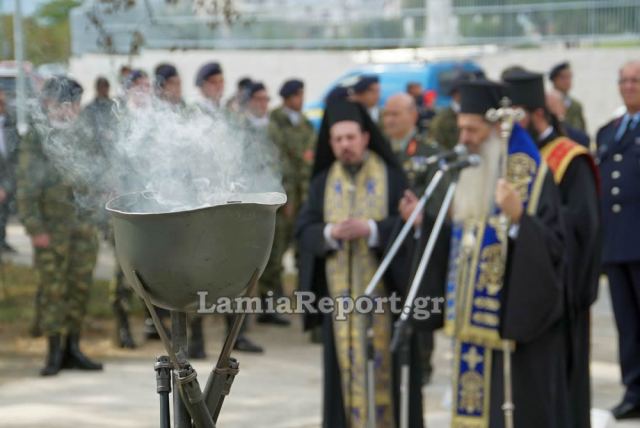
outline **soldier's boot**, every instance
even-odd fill
[[[120,348],[131,349],[137,348],[133,338],[130,329],[128,317],[126,311],[120,302],[115,302],[113,305],[114,312],[116,320],[117,330],[117,344]]]
[[[147,309],[144,310],[146,315],[144,323],[144,328],[143,332],[146,340],[159,340],[161,339],[151,316]],[[169,317],[169,311],[165,309],[161,308],[155,307],[156,312],[161,321],[165,327],[165,331],[169,337],[170,335],[170,330],[166,329],[166,326],[164,322],[164,319]]]
[[[204,343],[203,330],[203,322],[202,317],[197,317],[192,319],[190,323],[191,336],[188,340],[188,347],[187,351],[189,359],[205,359],[206,355]]]
[[[46,361],[45,366],[41,369],[40,374],[42,376],[49,376],[56,375],[62,368],[64,353],[62,346],[61,336],[57,334],[48,337],[48,352]]]
[[[290,325],[290,321],[282,315],[275,313],[263,313],[256,318],[256,322],[262,324],[270,324],[285,327]]]
[[[250,340],[247,336],[243,335],[239,335],[234,345],[233,349],[240,352],[255,353],[262,353],[264,352],[263,348],[259,345]]]
[[[285,327],[290,325],[290,320],[286,318],[282,315],[277,313],[268,313],[264,312],[257,316],[256,322],[262,324],[270,324]],[[267,295],[262,295],[263,308],[268,307],[266,303]],[[272,298],[275,300],[283,294],[280,292],[276,292]],[[280,290],[281,286],[277,288]]]
[[[81,370],[94,371],[102,370],[103,366],[101,363],[95,362],[82,353],[79,347],[79,334],[69,334],[67,337],[67,344],[64,355],[64,360],[63,364],[64,368],[73,368]]]

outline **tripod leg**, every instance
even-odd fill
[[[230,357],[231,352],[237,338],[240,333],[245,317],[245,313],[238,313],[234,315],[234,321],[226,338],[215,368],[210,374],[204,390],[204,399],[215,423],[217,421],[225,396],[229,394],[230,388],[235,376],[238,373],[239,367],[238,361]],[[249,281],[246,295],[249,296],[253,295],[259,276],[259,272],[255,271]]]
[[[171,370],[172,366],[168,356],[159,356],[154,367],[156,372],[157,392],[159,394],[160,402],[160,428],[170,428],[170,417],[169,398],[169,394],[171,391]]]
[[[159,394],[160,400],[160,422],[161,420],[160,427],[163,428],[170,428],[170,417],[169,396],[169,392],[162,392]]]
[[[173,352],[182,360],[187,352],[187,323],[186,314],[181,312],[171,311],[171,326],[172,344]],[[174,424],[175,428],[191,428],[192,426],[190,417],[179,393],[179,386],[177,380],[177,373],[173,373],[173,390]]]

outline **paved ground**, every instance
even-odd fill
[[[158,426],[158,398],[155,391],[154,357],[162,353],[159,343],[146,343],[133,352],[114,349],[108,338],[93,340],[90,347],[93,354],[106,363],[105,372],[93,374],[64,371],[59,377],[43,379],[36,376],[44,351],[44,340],[20,338],[0,345],[0,428],[66,428],[74,426],[103,428],[142,428]],[[296,320],[291,328],[267,328],[256,325],[249,335],[265,347],[266,353],[260,356],[239,354],[241,371],[224,406],[219,425],[223,427],[304,428],[318,427],[320,422],[321,390],[321,348],[311,344]],[[606,284],[602,285],[600,297],[593,310],[593,359],[592,368],[594,403],[595,409],[608,409],[617,402],[622,393],[616,354],[616,336]],[[447,338],[438,335],[435,362],[435,372],[432,384],[425,389],[426,416],[429,427],[447,427],[449,418],[447,406],[449,398],[450,355]],[[201,385],[205,384],[207,376],[222,341],[222,324],[219,319],[211,318],[207,320],[207,350],[212,359],[195,363]],[[10,242],[20,248],[20,255],[13,259],[17,262],[30,263],[29,245],[19,226],[13,225],[9,229]],[[598,420],[594,428],[607,427],[625,428],[640,427],[640,421],[615,424],[605,411],[594,410],[594,418]],[[97,276],[108,277],[113,261],[105,248],[101,253]],[[140,338],[139,325],[133,333]]]

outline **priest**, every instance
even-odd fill
[[[567,259],[564,321],[567,350],[567,373],[571,422],[569,427],[590,428],[591,399],[589,366],[590,342],[590,307],[596,299],[601,265],[600,261],[601,237],[598,189],[599,175],[594,160],[586,148],[565,136],[559,121],[546,108],[543,75],[530,72],[520,72],[506,78],[512,103],[526,111],[520,124],[527,129],[536,142],[560,190],[563,218],[567,233],[566,238]]]
[[[505,86],[488,80],[463,83],[460,88],[461,99],[458,120],[461,144],[482,157],[482,166],[462,171],[453,202],[452,237],[446,295],[445,331],[453,337],[454,348],[452,426],[472,428],[504,427],[505,377],[503,362],[508,354],[512,364],[507,387],[513,391],[514,425],[519,428],[567,427],[567,408],[562,325],[564,235],[558,191],[537,147],[525,130],[515,123],[507,142],[501,138],[499,124],[486,120],[487,110],[501,107],[505,100]],[[506,171],[502,171],[501,153],[506,144],[507,156]]]
[[[296,233],[300,248],[300,282],[302,291],[312,291],[318,299],[328,296],[334,300],[344,298],[355,299],[363,294],[399,224],[398,205],[408,184],[401,167],[365,108],[360,104],[343,100],[329,102],[324,116],[318,139],[308,199],[297,220]],[[365,339],[369,316],[353,312],[341,321],[332,314],[308,313],[305,317],[306,330],[322,324],[324,372],[323,428],[357,428],[367,426],[368,417],[366,371],[367,343]],[[396,427],[399,410],[397,364],[390,350],[393,318],[389,310],[373,315],[375,364],[375,403],[377,427]],[[420,364],[418,344],[414,337],[411,348],[412,356],[410,391],[410,427],[423,427]],[[402,252],[395,259],[377,290],[377,296],[387,296],[394,292],[401,294],[407,282],[407,258]]]

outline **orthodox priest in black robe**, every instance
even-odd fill
[[[591,426],[590,421],[591,399],[589,366],[590,354],[590,307],[597,298],[600,264],[601,237],[598,187],[599,183],[598,171],[594,161],[586,148],[566,137],[557,119],[550,114],[545,104],[543,74],[521,72],[506,79],[513,104],[524,109],[526,113],[520,124],[527,129],[539,148],[543,157],[553,174],[561,195],[563,219],[566,231],[565,241],[567,257],[564,322],[567,350],[567,377],[569,390],[568,397],[570,412],[570,427],[587,428]]]
[[[313,292],[318,300],[327,296],[335,301],[345,297],[357,298],[363,294],[400,222],[398,214],[399,203],[407,186],[405,176],[390,147],[363,107],[355,103],[342,100],[329,103],[324,116],[317,144],[315,161],[308,199],[298,218],[296,230],[300,253],[300,290]],[[305,328],[309,329],[322,324],[324,371],[323,428],[365,428],[368,419],[366,373],[366,329],[369,317],[354,312],[339,321],[334,314],[310,313],[305,314]],[[398,365],[390,349],[393,315],[387,310],[373,316],[375,364],[375,418],[377,427],[392,428],[398,425]],[[413,340],[411,348],[413,364],[410,385],[410,427],[423,427],[420,362],[418,342]],[[377,289],[377,296],[387,296],[394,292],[401,295],[408,278],[406,257],[400,252]]]
[[[460,142],[482,157],[482,165],[461,171],[452,209],[452,238],[446,294],[445,331],[452,336],[454,349],[452,426],[470,428],[502,428],[505,424],[502,407],[505,400],[504,348],[510,349],[511,367],[510,383],[515,407],[514,426],[520,428],[567,427],[566,372],[564,354],[563,306],[564,234],[558,190],[534,142],[524,129],[515,123],[506,142],[501,138],[500,125],[486,121],[487,110],[500,107],[505,94],[504,86],[488,81],[475,81],[461,85],[461,109],[458,119]],[[507,153],[506,172],[501,161],[505,144]]]

